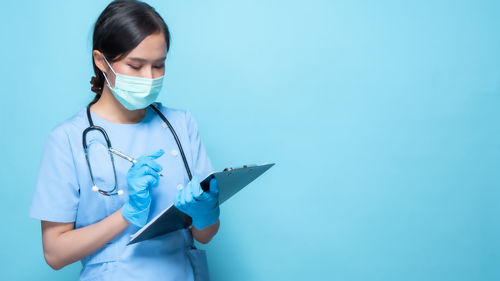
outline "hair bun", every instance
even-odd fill
[[[92,78],[91,76],[90,84],[92,85],[91,90],[92,91],[99,95],[102,93],[102,84],[97,77],[93,76]]]

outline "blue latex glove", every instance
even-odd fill
[[[192,218],[192,224],[198,229],[202,229],[217,222],[220,214],[219,203],[219,189],[215,178],[211,179],[209,185],[210,187],[208,192],[203,191],[197,178],[194,175],[192,179],[184,188],[177,191],[174,204],[178,209]]]
[[[149,214],[151,201],[150,188],[158,186],[159,177],[158,172],[162,171],[162,167],[154,161],[165,153],[162,149],[152,154],[139,157],[129,170],[127,174],[127,178],[129,201],[122,206],[122,216],[131,223],[140,227],[143,227],[147,222]]]

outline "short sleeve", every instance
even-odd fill
[[[55,222],[75,222],[79,199],[79,189],[74,164],[72,152],[68,137],[62,128],[58,127],[49,132],[45,140],[45,145],[30,208],[29,217],[37,219]]]
[[[201,139],[196,121],[188,111],[186,111],[186,117],[187,127],[189,135],[190,144],[192,159],[192,163],[194,163],[194,167],[193,176],[195,175],[201,181],[214,171],[210,160],[208,156],[204,145]]]

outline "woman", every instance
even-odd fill
[[[209,191],[202,190],[198,179],[203,179],[212,172],[212,166],[198,134],[196,122],[187,111],[169,108],[154,102],[160,91],[165,71],[164,63],[170,43],[169,30],[162,18],[152,7],[142,2],[121,0],[110,3],[97,19],[93,34],[93,65],[95,76],[91,78],[92,90],[97,94],[90,104],[55,128],[48,134],[30,211],[30,217],[41,220],[44,256],[49,265],[57,270],[78,260],[82,261],[81,280],[207,280],[208,276],[205,252],[193,247],[193,238],[202,243],[208,243],[217,232],[220,224],[217,182],[212,179]],[[127,246],[130,236],[163,210],[173,204],[193,220],[191,226],[162,236]],[[133,163],[109,153],[103,133],[96,129],[84,131],[91,125],[102,127],[112,143],[112,147],[136,159]],[[161,115],[165,116],[168,122],[162,120]],[[176,136],[181,145],[177,145]],[[170,130],[168,121],[174,132]]]

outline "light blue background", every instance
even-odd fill
[[[208,250],[212,280],[500,280],[500,166],[500,1],[317,1],[149,1],[166,20],[172,32],[172,48],[168,56],[165,86],[159,100],[169,106],[190,110],[198,122],[201,134],[216,169],[250,163],[277,162],[276,166],[221,208],[221,229],[211,243],[200,247]],[[55,272],[44,262],[39,221],[27,218],[45,137],[48,131],[86,105],[94,95],[90,90],[92,25],[107,3],[100,1],[5,1],[0,11],[1,47],[1,189],[0,280],[76,280],[80,269],[79,262]]]

